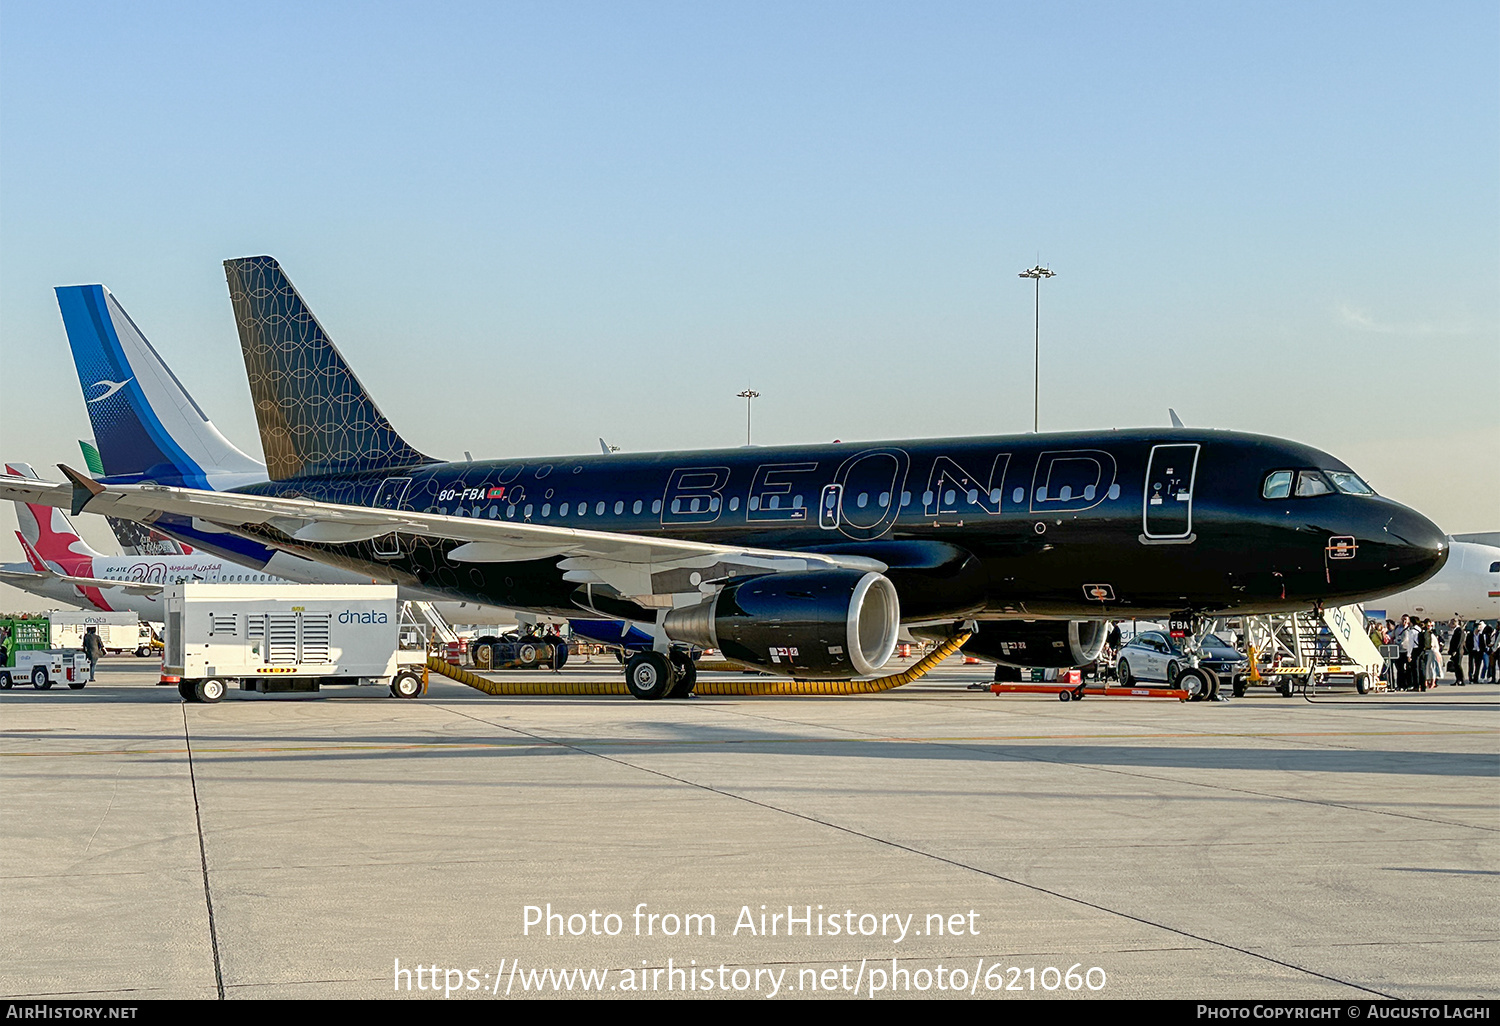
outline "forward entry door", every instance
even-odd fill
[[[1143,520],[1143,540],[1189,542],[1194,540],[1192,529],[1192,503],[1199,444],[1157,444],[1151,451],[1146,478]]]

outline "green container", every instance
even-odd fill
[[[15,652],[20,651],[47,650],[50,646],[50,622],[44,617],[20,617],[18,618],[0,618],[0,643],[4,648],[4,665],[12,668],[15,664]]]

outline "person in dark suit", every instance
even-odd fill
[[[1468,634],[1459,618],[1454,617],[1450,624],[1452,631],[1449,639],[1448,650],[1449,659],[1448,664],[1455,674],[1455,686],[1465,686],[1465,678],[1463,662],[1466,651],[1466,643]]]

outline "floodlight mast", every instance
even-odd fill
[[[759,397],[760,393],[749,388],[736,395],[747,400],[747,437],[746,446],[751,445],[751,406],[754,398]]]
[[[1048,268],[1038,264],[1032,268],[1019,273],[1018,277],[1034,279],[1035,285],[1034,344],[1034,419],[1033,432],[1038,434],[1039,416],[1039,298],[1040,280],[1052,277],[1056,274]]]

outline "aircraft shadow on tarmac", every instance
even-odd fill
[[[867,739],[782,738],[720,730],[716,739],[629,738],[549,736],[526,737],[467,734],[309,734],[298,732],[276,735],[219,734],[199,723],[191,735],[197,759],[215,764],[435,759],[483,759],[591,754],[618,756],[674,754],[699,756],[778,755],[802,757],[974,763],[998,761],[1088,767],[1245,771],[1306,774],[1378,774],[1435,777],[1500,778],[1500,757],[1486,753],[1378,750],[1254,748],[1207,745],[1066,745]],[[148,744],[175,743],[180,737],[165,733],[148,736],[67,732],[43,736],[72,743],[137,741]],[[223,750],[223,746],[272,745],[294,750]],[[148,750],[135,757],[148,761],[159,753]],[[669,726],[642,722],[643,729]],[[471,782],[494,784],[494,778]]]

